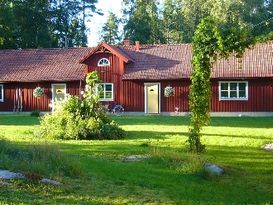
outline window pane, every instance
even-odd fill
[[[112,99],[112,92],[106,92],[105,95],[106,93],[105,98],[108,99]]]
[[[228,91],[222,91],[221,94],[221,98],[228,98]]]
[[[239,91],[239,97],[242,98],[246,98],[246,91]]]
[[[237,90],[237,83],[230,83],[230,90]]]
[[[110,84],[109,86],[109,84],[104,87],[106,87],[105,91],[112,91],[112,85]]]
[[[228,90],[228,83],[221,83],[221,90]]]
[[[230,98],[237,98],[237,91],[230,91]]]
[[[100,98],[103,99],[104,99],[104,92],[100,92],[99,95]]]
[[[246,83],[239,83],[239,90],[244,91],[246,90]]]

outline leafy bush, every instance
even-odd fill
[[[86,140],[95,139],[119,139],[124,137],[125,133],[116,123],[108,118],[105,111],[99,102],[99,98],[96,92],[96,83],[100,81],[97,74],[98,73],[94,72],[87,75],[85,92],[83,100],[76,96],[68,96],[66,100],[56,103],[54,112],[50,114],[46,114],[41,120],[41,125],[39,130],[37,134],[38,135],[44,138],[55,139],[88,139]]]

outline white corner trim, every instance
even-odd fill
[[[2,94],[2,99],[1,97],[0,102],[4,102],[4,85],[2,84],[0,84],[0,91]]]

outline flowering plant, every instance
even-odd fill
[[[34,97],[41,97],[44,93],[44,89],[40,87],[36,87],[33,92]]]
[[[174,96],[174,88],[170,87],[172,86],[169,86],[165,87],[164,91],[164,95],[165,97],[169,97]]]

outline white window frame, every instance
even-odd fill
[[[110,66],[110,60],[106,58],[102,58],[98,61],[97,66],[99,67],[103,67]],[[101,61],[107,62],[107,64],[100,64]]]
[[[248,99],[248,81],[219,81],[219,101],[247,101]],[[242,98],[239,97],[239,83],[245,83],[246,87],[246,97]],[[236,88],[237,93],[237,97],[235,98],[231,98],[230,95],[230,84],[232,83],[237,83],[237,88]],[[228,91],[228,97],[226,98],[221,96],[222,93],[221,86],[222,83],[228,83],[228,90],[225,91]]]
[[[114,101],[114,84],[112,83],[97,83],[96,86],[96,92],[98,95],[98,87],[99,85],[103,86],[103,91],[102,91],[104,95],[104,98],[99,98],[99,101]],[[110,99],[111,98],[106,98],[106,93],[105,86],[107,85],[111,85],[112,87],[112,98]]]
[[[0,84],[0,91],[2,94],[2,98],[0,98],[0,102],[4,102],[4,85],[2,84]]]

